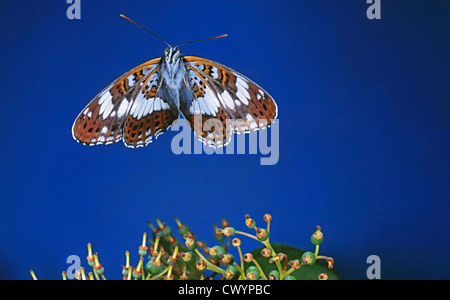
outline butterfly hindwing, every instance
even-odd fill
[[[102,91],[84,108],[75,121],[72,128],[72,133],[74,138],[81,143],[89,145],[108,144],[119,141],[123,136],[123,126],[132,103],[134,96],[139,89],[140,83],[152,74],[159,68],[158,64],[161,58],[157,58],[144,63],[124,74],[117,79]]]
[[[174,121],[178,119],[178,108],[170,106],[168,102],[164,100],[161,89],[163,78],[158,72],[156,72],[145,81],[142,87],[136,95],[124,125],[124,135],[123,139],[126,146],[133,148],[146,146],[148,143],[152,142],[153,136],[156,138],[170,127]]]
[[[181,110],[190,123],[197,137],[203,142],[209,146],[219,147],[227,144],[231,137],[232,132],[241,133],[247,133],[270,126],[277,116],[277,107],[275,102],[268,93],[248,78],[237,72],[216,62],[193,56],[185,56],[184,60],[186,68],[185,74],[189,92],[182,94]],[[222,142],[210,142],[214,134],[212,130],[208,130],[211,126],[204,128],[205,122],[213,123],[212,119],[221,123],[222,131]],[[197,117],[197,122],[193,122],[195,114],[203,116],[201,118]]]
[[[209,146],[218,147],[222,146],[228,142],[231,136],[230,127],[225,126],[229,116],[220,102],[214,89],[205,79],[202,75],[191,69],[187,69],[184,76],[186,85],[181,91],[180,96],[180,109],[188,123],[189,123],[197,139]]]

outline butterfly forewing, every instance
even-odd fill
[[[127,72],[117,79],[102,91],[84,108],[75,121],[72,128],[73,137],[78,141],[84,144],[92,145],[113,143],[119,141],[123,135],[123,126],[135,95],[141,85],[139,84],[152,74],[153,74],[158,67],[160,58],[150,60]]]

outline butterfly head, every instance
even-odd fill
[[[171,46],[171,47],[166,48],[164,56],[167,63],[172,63],[174,62],[181,57],[181,53],[179,49]]]
[[[175,75],[176,75],[180,65],[180,60],[182,56],[180,51],[178,48],[170,46],[171,47],[166,48],[164,55],[164,58],[165,66],[171,78],[174,79]]]

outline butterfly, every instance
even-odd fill
[[[164,41],[168,46],[162,57],[151,59],[123,74],[104,89],[83,109],[74,122],[72,132],[74,139],[83,144],[88,145],[111,144],[122,140],[127,147],[135,148],[146,146],[176,123],[181,114],[191,127],[196,138],[208,146],[216,148],[226,146],[230,141],[233,133],[242,134],[269,127],[277,117],[278,108],[272,97],[258,85],[243,75],[228,67],[208,59],[194,56],[182,56],[178,47],[184,43],[174,47],[158,36],[125,16],[120,15]]]

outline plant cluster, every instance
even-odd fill
[[[177,231],[181,238],[177,238],[170,227],[164,222],[156,219],[157,227],[148,221],[148,225],[153,230],[150,238],[145,232],[138,248],[139,259],[136,265],[130,264],[130,251],[125,251],[125,263],[122,270],[123,280],[196,280],[215,279],[238,280],[283,280],[314,279],[325,280],[339,278],[334,267],[334,259],[327,256],[319,255],[319,246],[323,241],[324,236],[319,225],[311,237],[311,241],[315,248],[314,252],[297,249],[286,245],[270,243],[269,239],[270,235],[271,215],[267,214],[263,216],[264,226],[258,228],[255,221],[249,215],[245,215],[245,224],[247,228],[254,230],[254,234],[237,230],[231,226],[226,219],[222,218],[221,227],[214,224],[214,237],[217,244],[213,246],[207,246],[205,242],[198,240],[188,226],[175,217]],[[87,272],[82,266],[76,274],[77,279],[84,280],[105,279],[104,270],[97,253],[93,253],[91,245],[89,242],[87,261],[93,271]],[[238,237],[245,237],[256,240],[262,243],[261,247],[245,254],[242,250],[242,240]],[[62,272],[63,279],[67,279],[67,273]],[[32,278],[37,279],[35,273],[31,271]]]

